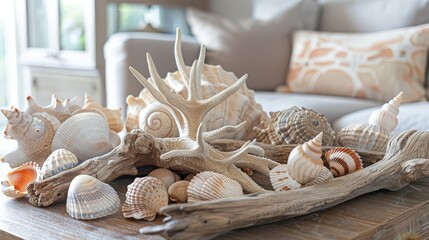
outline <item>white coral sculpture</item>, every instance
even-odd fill
[[[246,142],[240,149],[230,152],[223,152],[212,147],[208,142],[224,137],[226,134],[240,130],[244,125],[244,123],[234,126],[227,126],[205,133],[205,127],[202,121],[209,111],[235,93],[247,81],[247,73],[232,85],[215,95],[206,99],[202,99],[201,84],[201,76],[204,63],[206,49],[202,44],[198,60],[194,62],[189,72],[184,62],[181,51],[181,34],[178,28],[175,45],[175,59],[178,70],[185,83],[188,94],[184,97],[176,93],[159,75],[150,54],[146,55],[151,78],[147,79],[132,67],[129,68],[133,74],[157,101],[169,107],[179,129],[179,138],[156,138],[155,142],[161,150],[160,160],[171,169],[193,172],[212,171],[220,173],[239,182],[245,191],[251,193],[255,192],[266,191],[239,168],[249,168],[261,173],[269,178],[269,170],[275,167],[279,164],[265,157],[263,149],[255,145],[256,140]],[[176,109],[179,115],[170,109]]]

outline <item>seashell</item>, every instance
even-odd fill
[[[188,194],[188,202],[195,202],[211,200],[219,199],[243,195],[243,190],[240,184],[236,181],[232,179],[221,174],[209,171],[205,171],[197,174],[189,183],[187,192]]]
[[[123,216],[126,218],[144,219],[145,220],[150,221],[154,220],[160,209],[168,204],[168,195],[167,190],[161,180],[153,177],[144,177],[142,178],[136,178],[133,183],[129,185],[127,190],[125,202],[122,207]]]
[[[79,175],[73,179],[69,187],[66,206],[67,213],[73,218],[77,219],[88,220],[100,218],[111,215],[117,212],[120,206],[120,201],[117,192],[109,185],[100,181],[92,176],[86,175]]]
[[[316,178],[310,182],[305,185],[305,186],[309,186],[319,184],[326,181],[334,178],[333,174],[331,172],[328,168],[324,167],[322,169]]]
[[[285,191],[289,190],[298,189],[302,187],[303,186],[299,183],[289,175],[288,171],[287,164],[281,164],[270,170],[269,174],[271,183],[275,191]]]
[[[389,140],[391,136],[390,133],[396,128],[398,121],[396,116],[399,112],[399,108],[402,98],[402,91],[393,99],[389,101],[389,103],[384,104],[381,109],[374,111],[370,116],[368,123],[360,124],[354,124],[347,126],[340,130],[337,141],[340,146],[348,147],[362,151],[374,151],[385,152]]]
[[[84,109],[97,109],[101,111],[107,119],[108,123],[110,129],[115,132],[121,132],[124,126],[122,119],[122,111],[119,107],[119,109],[111,109],[103,107],[99,104],[93,101],[91,97],[86,94],[85,95],[85,104],[83,108]]]
[[[43,180],[55,175],[59,173],[60,172],[73,168],[78,165],[78,160],[76,156],[71,152],[65,149],[58,149],[51,153],[47,159],[43,164],[41,171],[41,179]]]
[[[155,137],[164,138],[169,137],[167,138],[179,136],[178,128],[174,119],[171,113],[169,112],[168,107],[166,107],[160,103],[154,102],[146,107],[140,112],[139,117],[139,128],[152,135]]]
[[[256,126],[260,126],[260,120],[269,121],[268,115],[263,110],[260,104],[256,103],[254,95],[254,91],[250,90],[244,84],[236,93],[222,103],[216,106],[212,111],[208,112],[204,120],[207,131],[215,130],[227,125],[235,126],[245,121],[245,126],[240,130],[224,138],[229,138],[245,140],[249,140],[254,138],[255,134],[252,129]],[[227,72],[220,66],[216,66],[205,64],[202,70],[201,83],[202,81],[201,93],[204,100],[223,90],[239,79],[231,72]],[[138,98],[130,96],[126,99],[129,106],[129,110],[127,114],[126,126],[127,131],[141,127],[138,123],[144,123],[148,120],[137,120],[141,116],[150,116],[155,113],[140,115],[140,112],[151,104],[156,101],[147,90],[143,89]],[[184,98],[187,98],[188,93],[186,89],[184,80],[181,78],[180,73],[177,71],[173,73],[168,73],[164,80],[172,89]],[[171,122],[175,122],[175,119],[161,118],[168,123],[162,123],[161,126],[167,125]],[[174,110],[175,114],[180,118],[181,116],[178,112]],[[189,72],[191,67],[186,67]]]
[[[190,182],[185,180],[181,180],[174,183],[168,188],[168,194],[170,198],[171,201],[181,203],[186,203],[188,198],[187,191],[188,186]]]
[[[19,198],[25,196],[27,193],[27,186],[32,182],[38,179],[38,174],[39,170],[37,164],[33,162],[29,162],[11,170],[6,176],[5,180],[1,182],[2,191],[4,195],[13,198]]]
[[[109,152],[120,143],[120,139],[118,135],[109,129],[107,122],[104,117],[95,113],[87,112],[74,115],[61,124],[56,133],[52,141],[52,151],[62,148],[64,148],[75,154],[79,161],[79,163],[91,158],[102,155]]]
[[[149,173],[148,176],[157,178],[158,179],[163,183],[167,190],[174,182],[175,182],[177,178],[180,180],[180,177],[175,176],[178,175],[174,173],[168,169],[164,168],[158,168]]]
[[[264,122],[260,123],[266,128],[261,128],[255,127],[254,129],[257,141],[275,145],[286,144],[302,144],[309,141],[315,137],[319,133],[324,132],[323,145],[333,145],[335,137],[335,133],[325,116],[313,110],[307,108],[294,106],[286,110],[270,113],[271,119],[271,123],[267,124]]]
[[[310,182],[315,179],[323,168],[323,160],[321,159],[322,151],[321,147],[322,145],[323,131],[314,138],[308,142],[304,143],[303,145],[299,145],[292,150],[289,156],[288,161],[287,167],[289,175],[294,179],[301,184],[306,184]]]
[[[357,171],[363,168],[362,160],[358,154],[353,150],[349,148],[343,147],[334,148],[329,150],[330,151],[325,152],[325,158],[329,165],[330,170],[335,177],[346,175],[353,172]]]
[[[187,174],[183,180],[189,181],[193,180],[192,179],[196,174],[193,173],[189,173],[188,176]]]

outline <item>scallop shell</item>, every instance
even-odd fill
[[[175,176],[176,174],[168,169],[164,168],[158,168],[149,173],[148,176],[157,178],[157,179],[161,180],[164,185],[167,189],[176,181],[177,177]],[[180,180],[180,177],[179,178]]]
[[[289,190],[298,189],[302,187],[302,185],[295,180],[289,175],[287,167],[287,164],[281,164],[270,170],[269,174],[271,183],[275,191],[285,191]]]
[[[256,103],[254,96],[254,91],[249,90],[244,84],[236,93],[208,113],[204,119],[205,126],[207,131],[218,129],[226,125],[231,125],[235,126],[246,121],[245,127],[240,131],[225,138],[231,138],[245,140],[249,140],[254,138],[255,134],[252,129],[256,126],[260,127],[260,120],[269,121],[268,115],[263,110],[260,104]],[[205,64],[202,71],[202,87],[201,89],[203,98],[206,99],[223,90],[239,79],[231,72],[227,72],[220,66],[214,66]],[[156,101],[146,89],[143,89],[138,98],[130,96],[126,99],[130,108],[126,122],[126,127],[128,131],[135,128],[139,128],[138,122],[144,122],[146,121],[138,121],[140,111]],[[183,81],[178,71],[173,73],[168,73],[164,80],[173,90],[183,97],[187,98],[187,92]],[[175,121],[173,118],[166,121],[169,122]],[[180,113],[176,112],[176,116],[180,117]],[[145,116],[150,116],[150,114],[145,114]],[[186,68],[190,71],[190,67]]]
[[[76,156],[71,152],[65,149],[58,149],[51,153],[47,159],[43,164],[41,171],[41,180],[46,179],[59,173],[60,172],[73,168],[78,165],[78,160]]]
[[[171,113],[169,111],[167,107],[158,102],[154,102],[142,110],[139,115],[139,128],[152,135],[159,138],[172,137],[179,136],[178,128]]]
[[[294,106],[286,110],[270,113],[271,119],[271,124],[266,125],[264,129],[256,127],[254,129],[257,141],[275,145],[286,144],[302,144],[314,138],[319,133],[324,132],[323,145],[333,145],[335,137],[335,133],[325,116],[313,110],[303,107]]]
[[[171,201],[181,203],[186,203],[188,198],[187,192],[188,186],[190,182],[185,180],[181,180],[174,183],[168,188],[168,194],[170,198]]]
[[[196,202],[212,200],[225,198],[243,195],[243,190],[240,184],[236,181],[232,179],[221,174],[209,171],[206,171],[199,173],[190,181],[187,192],[188,194],[188,202]]]
[[[109,185],[100,181],[92,176],[84,175],[79,175],[74,178],[71,183],[68,192],[66,207],[67,212],[72,218],[86,220],[101,218],[116,213],[120,206],[120,201],[117,192]]]
[[[105,154],[109,152],[120,143],[120,139],[118,135],[109,129],[106,119],[102,116],[98,114],[89,112],[74,115],[65,121],[57,130],[52,142],[52,151],[62,148],[64,148],[75,154],[80,163],[88,159]]]
[[[13,198],[19,198],[25,196],[27,193],[27,186],[32,182],[38,179],[39,169],[36,163],[32,162],[29,162],[11,170],[6,176],[5,180],[1,182],[2,189],[3,195]]]
[[[349,148],[341,147],[337,147],[339,148],[335,148],[328,150],[330,151],[325,152],[325,157],[329,165],[330,170],[335,177],[346,175],[353,172],[357,171],[363,168],[362,160],[358,154],[353,150]]]
[[[125,202],[122,207],[123,216],[126,218],[144,219],[145,220],[150,221],[154,220],[160,209],[168,204],[168,195],[167,190],[164,185],[159,179],[152,177],[145,177],[141,178],[136,178],[133,183],[129,185],[127,190]]]
[[[93,101],[91,97],[90,96],[85,94],[85,104],[83,108],[84,109],[97,109],[101,111],[104,115],[108,121],[109,127],[112,131],[118,132],[122,131],[122,130],[124,126],[122,119],[122,109],[111,109],[103,107],[99,104]]]
[[[306,184],[310,182],[315,179],[323,168],[323,160],[321,159],[322,151],[321,147],[322,145],[323,131],[314,138],[308,142],[304,143],[303,145],[299,145],[293,149],[289,156],[287,166],[289,175],[294,179],[301,184]]]

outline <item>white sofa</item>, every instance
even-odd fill
[[[176,71],[176,66],[174,61],[173,50],[175,36],[171,34],[147,33],[118,33],[111,36],[104,47],[106,66],[106,94],[108,107],[121,107],[126,110],[125,98],[130,94],[137,96],[142,88],[140,84],[129,71],[127,67],[132,66],[140,71],[145,76],[149,76],[145,55],[148,51],[152,56],[162,77],[168,72]],[[406,3],[402,0],[319,0],[319,16],[316,30],[327,31],[364,31],[368,32],[410,26],[429,22],[429,0],[410,0]],[[285,109],[295,105],[311,108],[325,115],[331,123],[336,131],[349,124],[366,122],[371,112],[381,106],[383,102],[346,97],[309,94],[285,93],[254,89],[256,93],[256,99],[263,107],[266,112]],[[399,116],[399,124],[394,134],[408,129],[429,130],[429,102],[406,103],[401,105]],[[288,5],[282,0],[254,0],[254,18],[267,18],[277,12],[281,11],[282,5]],[[182,50],[187,65],[191,65],[192,61],[197,59],[200,46],[196,39],[190,36],[183,36]],[[385,17],[381,16],[375,12],[368,11],[368,9],[383,10]],[[364,23],[355,23],[355,19],[365,19]],[[353,14],[357,15],[351,18],[346,14]],[[290,0],[296,2],[300,0]]]

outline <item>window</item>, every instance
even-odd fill
[[[7,90],[6,79],[6,63],[5,42],[5,29],[4,31],[5,20],[4,13],[0,11],[0,106],[6,106],[7,104],[6,99],[7,101],[7,97],[6,95],[7,93],[6,88]]]

